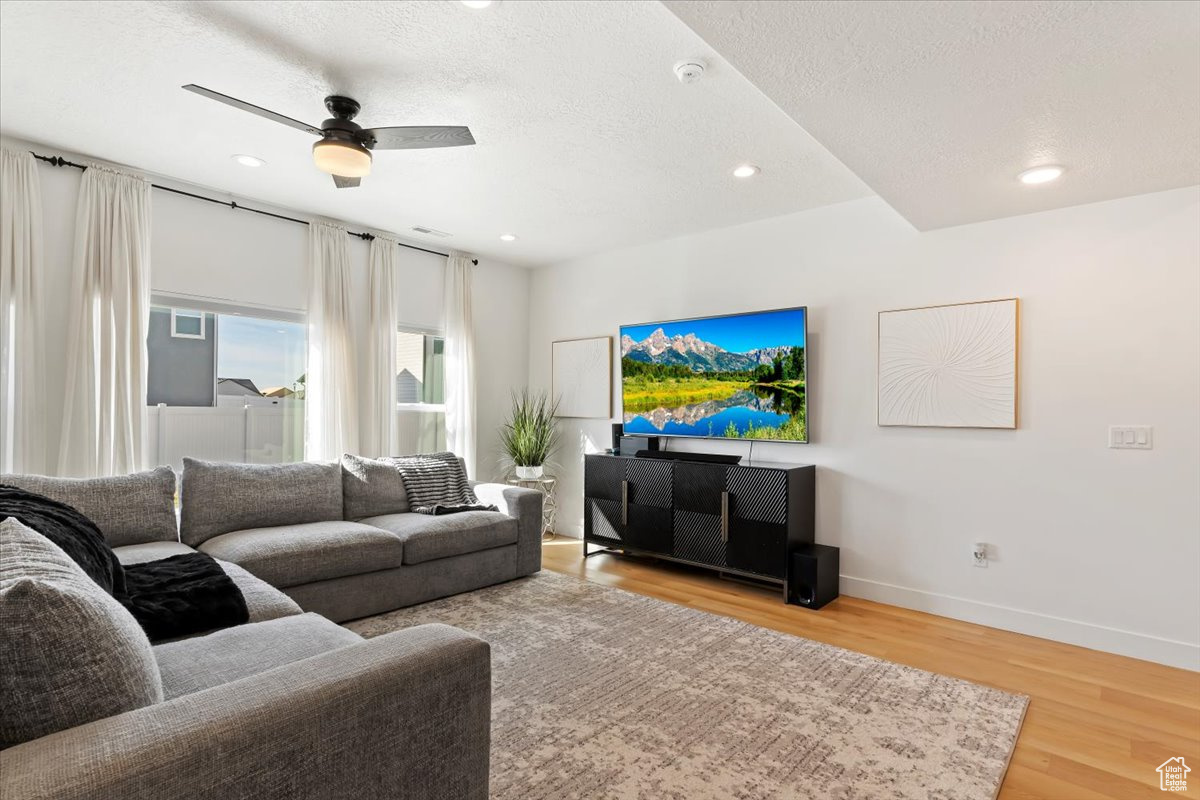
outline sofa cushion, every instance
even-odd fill
[[[248,529],[222,534],[202,543],[198,549],[218,559],[237,564],[278,589],[312,582],[401,566],[404,544],[396,535],[372,526],[348,521],[333,521]]]
[[[341,466],[337,463],[302,463],[272,465],[206,462],[184,457],[183,462],[180,538],[185,544],[196,546],[215,536],[233,531],[270,526],[289,525],[343,519]]]
[[[174,500],[176,485],[175,472],[168,466],[161,466],[153,470],[122,476],[98,478],[59,478],[31,475],[0,475],[0,484],[6,484],[45,496],[71,506],[93,521],[112,547],[155,541],[179,541]]]
[[[283,592],[234,563],[217,559],[218,563],[241,591],[248,609],[250,623],[262,622],[303,613],[301,607],[291,598]]]
[[[160,702],[163,696],[160,674],[148,639],[132,615],[85,574],[59,547],[12,518],[0,522],[0,708],[0,749],[90,722]]]
[[[411,513],[384,515],[367,518],[360,522],[390,531],[404,541],[404,564],[412,564],[514,544],[518,538],[518,526],[516,520],[502,513],[487,511],[472,511],[438,516]]]
[[[409,506],[406,487],[394,459],[386,458],[374,459],[346,454],[341,461],[342,472],[344,517],[349,520],[357,520],[365,517],[408,512]]]
[[[361,642],[360,636],[316,614],[301,614],[281,619],[227,628],[204,636],[155,646],[153,650],[162,676],[164,697],[168,700],[247,677],[322,653]]]

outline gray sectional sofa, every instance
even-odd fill
[[[506,581],[538,571],[541,563],[541,493],[500,484],[474,484],[479,499],[500,511],[475,511],[438,517],[412,513],[395,469],[379,461],[348,456],[340,463],[307,463],[269,466],[204,462],[185,458],[181,479],[180,548],[192,548],[240,566],[283,591],[305,609],[340,622]]]
[[[250,623],[155,646],[143,642],[161,693],[71,720],[60,713],[77,699],[87,707],[96,686],[80,685],[85,668],[57,678],[67,686],[43,686],[54,666],[32,669],[38,659],[20,658],[20,648],[43,650],[53,623],[21,608],[16,598],[47,581],[23,573],[22,559],[6,556],[0,566],[0,638],[14,668],[0,678],[5,697],[19,696],[36,704],[33,711],[9,717],[4,724],[58,716],[56,725],[26,733],[0,753],[0,798],[354,798],[486,798],[490,719],[490,658],[486,642],[447,626],[420,626],[365,641],[336,623],[528,575],[540,569],[541,494],[505,485],[477,484],[476,495],[501,509],[435,517],[410,513],[395,471],[378,462],[348,457],[340,464],[245,465],[184,461],[177,525],[175,509],[176,475],[168,466],[131,476],[79,480],[0,474],[0,481],[72,504],[95,522],[123,564],[154,560],[196,549],[215,557],[241,590],[250,611]]]

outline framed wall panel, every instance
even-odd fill
[[[878,326],[878,424],[882,426],[912,426],[1016,429],[1017,425],[1019,302],[1016,298],[880,312]]]
[[[552,342],[552,396],[560,400],[557,417],[598,418],[610,419],[612,415],[612,336],[556,341]]]

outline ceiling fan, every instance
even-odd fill
[[[402,150],[475,145],[475,140],[467,126],[407,126],[364,129],[353,121],[360,109],[360,104],[351,98],[335,95],[326,97],[324,103],[331,116],[319,128],[197,85],[189,84],[181,88],[319,137],[313,145],[313,159],[317,168],[331,175],[337,188],[350,188],[360,186],[361,178],[369,174],[372,162],[372,150]]]

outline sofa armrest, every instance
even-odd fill
[[[541,569],[541,556],[543,495],[540,491],[505,484],[476,482],[471,485],[476,495],[482,503],[494,505],[502,512],[518,520],[518,575],[533,574]]]
[[[490,736],[490,651],[486,641],[446,625],[425,625],[381,636],[233,682],[47,736],[0,752],[0,797],[66,800],[181,800],[251,798],[306,798],[336,800],[487,798]]]

